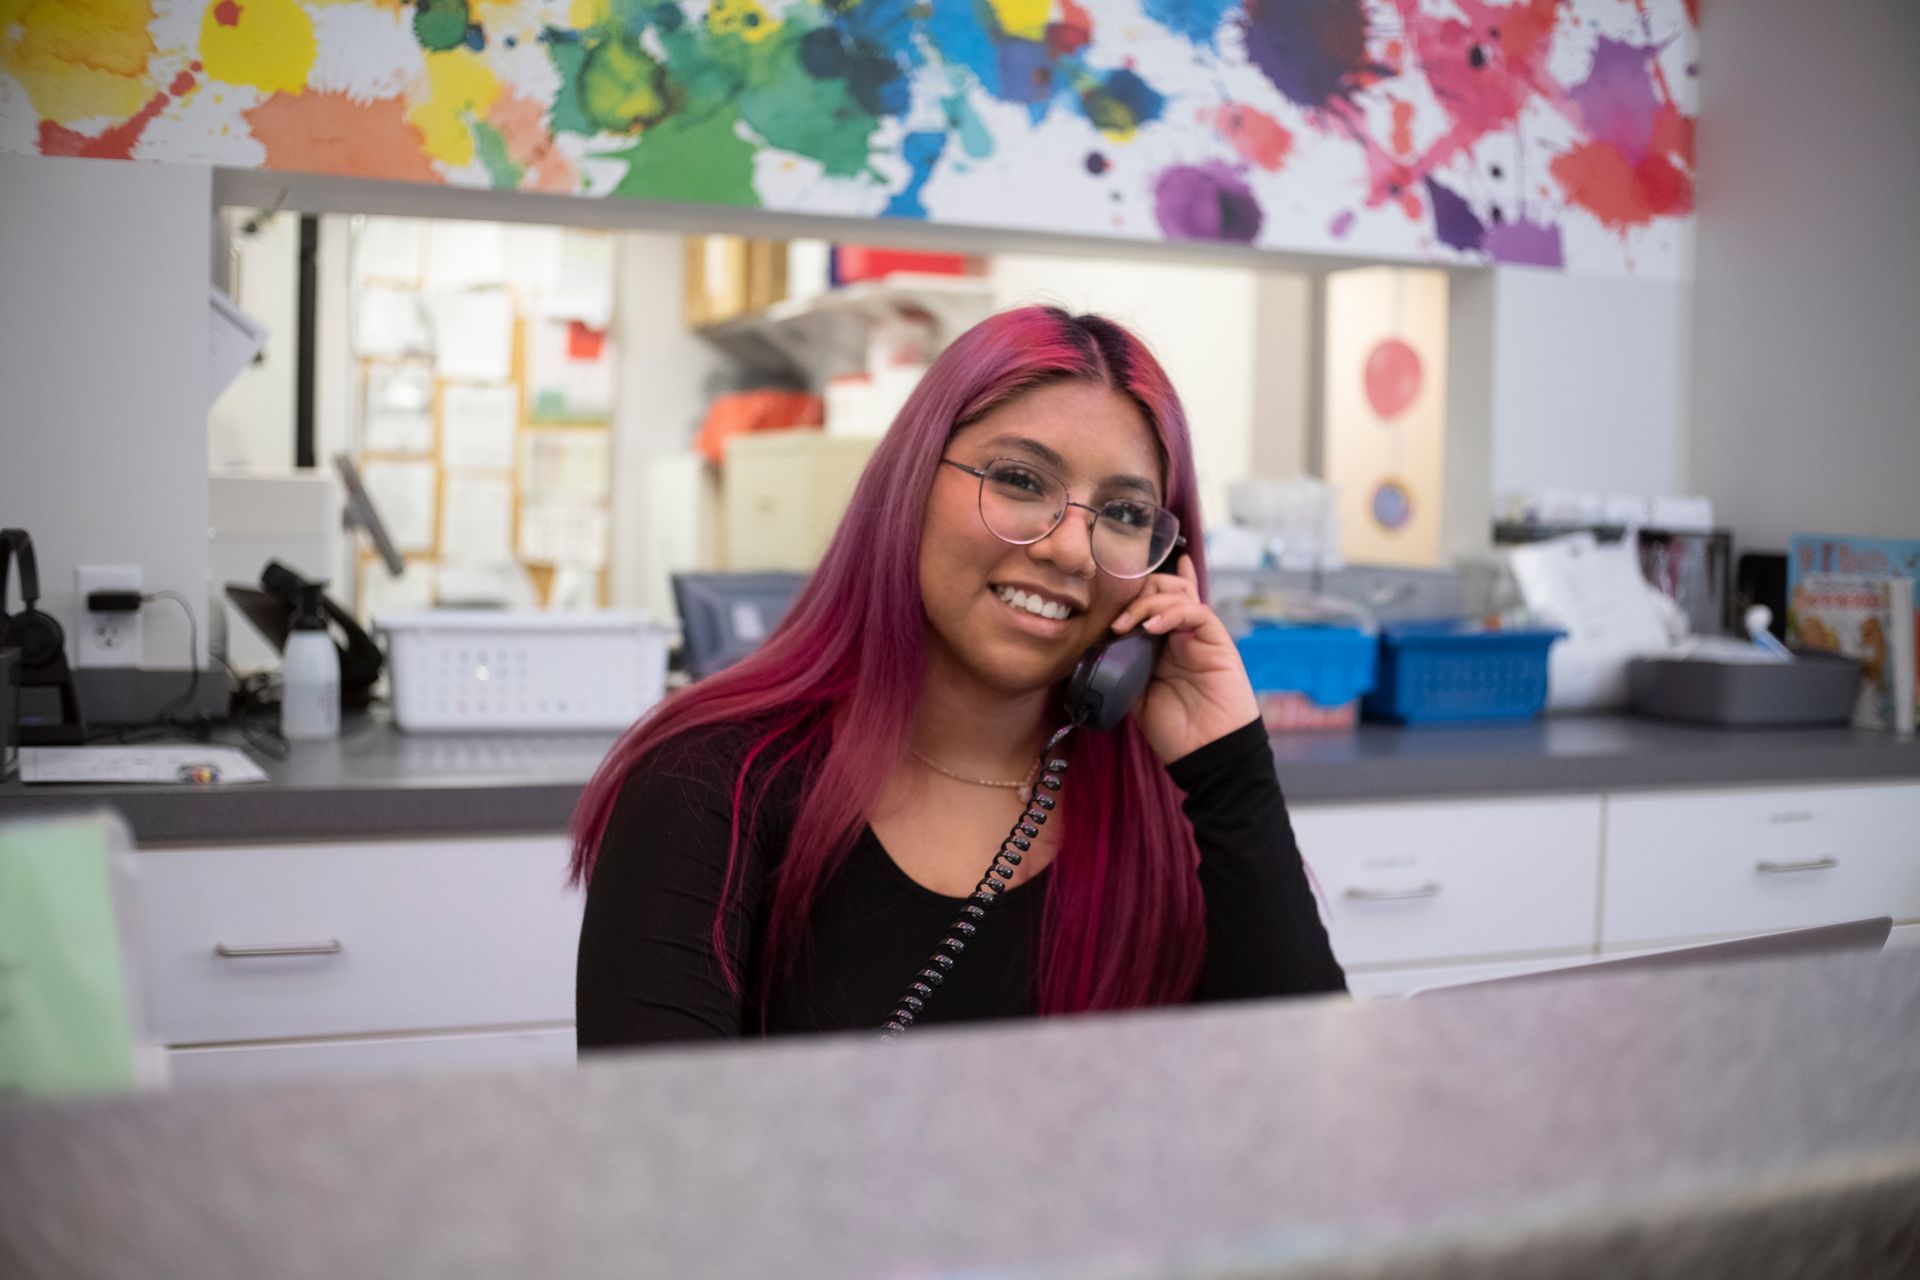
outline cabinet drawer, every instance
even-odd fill
[[[520,839],[332,844],[141,852],[137,857],[137,918],[150,1027],[170,1045],[494,1025],[570,1022],[581,898],[564,884],[568,845],[558,836]]]
[[[1349,967],[1545,951],[1591,950],[1594,945],[1601,806],[1599,798],[1550,799],[1302,808],[1292,816],[1298,842],[1324,896],[1332,944],[1342,964]]]
[[[1603,943],[1608,946],[1771,931],[1883,915],[1899,920],[1920,919],[1920,786],[1898,785],[1621,796],[1608,799]]]
[[[569,1066],[575,1062],[575,1032],[572,1025],[472,1034],[355,1039],[176,1049],[166,1054],[171,1087],[182,1088],[271,1080],[537,1066]]]

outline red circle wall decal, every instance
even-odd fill
[[[1377,343],[1367,357],[1364,370],[1364,386],[1369,403],[1382,418],[1391,419],[1403,413],[1418,395],[1423,379],[1421,359],[1411,346],[1396,337]]]

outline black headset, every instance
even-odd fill
[[[57,660],[64,651],[64,634],[56,619],[36,607],[39,596],[37,565],[31,537],[24,529],[0,529],[0,648],[20,649],[22,667],[29,669],[44,666]],[[9,565],[18,562],[23,607],[19,613],[6,614],[6,593]]]

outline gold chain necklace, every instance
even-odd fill
[[[910,753],[917,759],[935,771],[951,779],[972,785],[998,788],[1017,789],[1021,794],[1023,800],[1031,800],[1033,783],[1039,772],[1038,761],[1025,780],[1013,781],[975,778],[960,774],[946,768],[915,749],[910,748]]]

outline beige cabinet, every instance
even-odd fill
[[[782,430],[735,436],[728,444],[722,478],[724,518],[724,564],[731,571],[810,570],[817,564],[844,513],[878,439],[831,437],[819,430]]]

